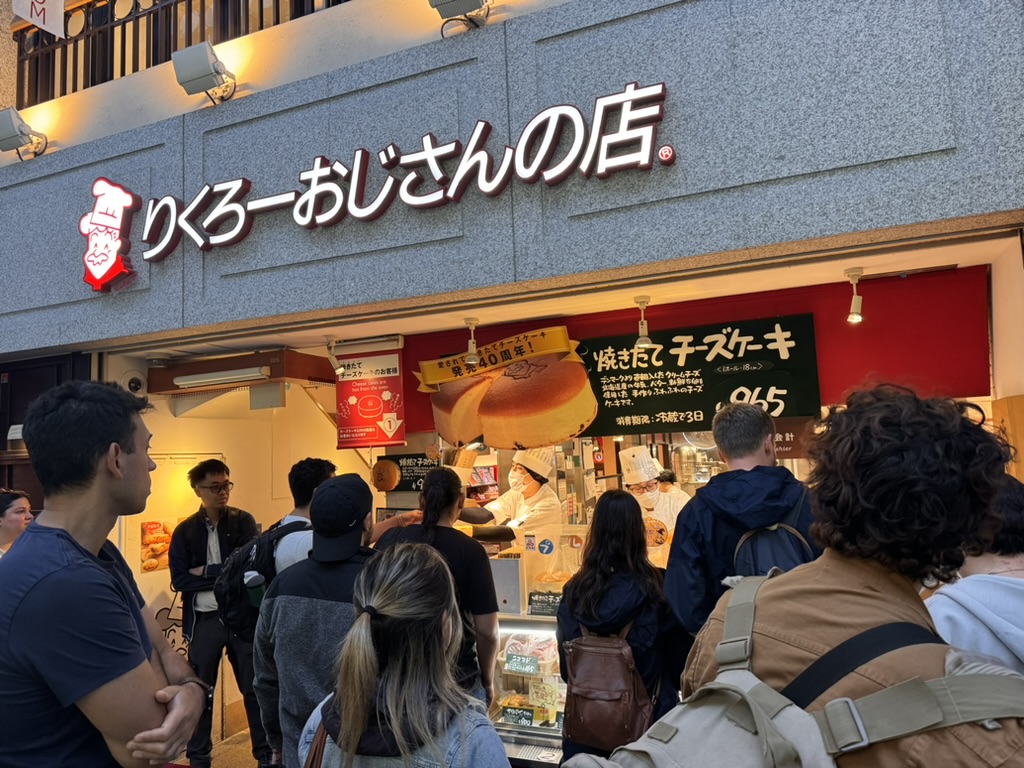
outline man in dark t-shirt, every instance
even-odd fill
[[[459,684],[467,690],[474,691],[482,698],[478,685],[488,690],[495,670],[482,668],[477,657],[477,623],[490,615],[496,615],[498,608],[492,573],[488,558],[481,544],[456,529],[440,524],[429,530],[420,524],[391,529],[377,542],[376,549],[382,550],[401,542],[426,543],[438,550],[448,562],[456,589],[458,605],[463,622],[463,643],[458,658]],[[430,541],[430,531],[434,535]]]

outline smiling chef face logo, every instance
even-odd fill
[[[93,183],[92,194],[96,201],[93,210],[81,217],[79,230],[87,239],[87,247],[83,260],[85,266],[84,281],[93,287],[94,291],[109,291],[111,282],[119,276],[133,273],[127,254],[131,246],[128,236],[130,232],[132,213],[141,207],[141,198],[104,178],[99,178]]]

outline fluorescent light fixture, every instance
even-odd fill
[[[396,335],[382,336],[336,342],[332,339],[327,339],[327,346],[328,358],[337,375],[341,374],[344,368],[339,361],[337,355],[348,357],[359,354],[398,350],[404,348],[404,335]]]
[[[172,63],[177,81],[189,96],[205,92],[215,105],[227,100],[234,95],[236,87],[236,78],[218,58],[211,45],[207,40],[179,51],[172,52]]]
[[[638,328],[638,337],[633,347],[639,349],[646,349],[655,346],[648,334],[648,325],[645,316],[645,308],[650,302],[650,296],[636,296],[634,301],[640,309],[641,316]]]
[[[14,108],[0,109],[0,151],[17,151],[20,159],[25,159],[21,154],[21,148],[28,146],[33,158],[45,152],[48,143],[45,134],[33,130]]]
[[[858,324],[863,321],[862,308],[862,297],[857,294],[857,285],[863,274],[863,269],[858,267],[846,269],[843,275],[848,279],[852,286],[853,294],[850,309],[847,320],[851,324]]]
[[[180,388],[189,388],[225,384],[240,383],[250,381],[264,381],[269,379],[271,371],[269,366],[255,367],[177,376],[173,378],[173,383]]]

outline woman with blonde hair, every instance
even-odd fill
[[[356,619],[343,644],[337,662],[338,674],[336,688],[312,713],[299,740],[299,757],[307,768],[358,768],[394,766],[485,768],[510,765],[502,743],[481,704],[456,683],[454,672],[463,632],[452,577],[443,557],[427,544],[398,544],[368,561],[355,582],[353,596]]]

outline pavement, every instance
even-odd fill
[[[248,729],[226,739],[214,745],[212,753],[212,768],[255,768],[256,762],[252,755]],[[188,760],[184,756],[175,763],[171,764],[168,768],[180,766],[188,766]]]

